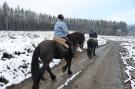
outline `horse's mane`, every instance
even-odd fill
[[[79,32],[75,32],[70,34],[69,35],[68,33],[67,38],[73,42],[77,43],[80,39],[80,38],[84,37],[84,33]],[[76,40],[77,39],[79,40]]]

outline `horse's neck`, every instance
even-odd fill
[[[79,43],[77,43],[79,39],[78,38],[79,35],[77,34],[69,34],[67,37],[73,44],[75,47],[77,44]]]
[[[69,39],[72,43],[73,46],[76,46],[78,44],[76,43],[77,41],[73,39]]]

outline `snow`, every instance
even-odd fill
[[[34,48],[35,45],[36,47],[38,43],[46,39],[52,39],[53,35],[52,32],[9,32],[5,31],[1,32],[0,33],[0,58],[1,56],[0,65],[0,78],[3,79],[7,80],[8,84],[7,82],[6,84],[0,81],[0,88],[4,89],[8,86],[12,85],[13,84],[17,84],[30,77],[31,76],[30,69],[31,59]],[[58,60],[54,59],[53,62],[50,63],[51,68],[52,67],[57,64],[58,64],[60,60]],[[3,54],[4,53],[14,56],[11,58],[2,58]],[[17,53],[20,53],[20,55],[17,55]]]
[[[80,71],[76,73],[69,78],[68,78],[64,84],[57,88],[58,89],[63,89],[63,87],[68,85],[69,82],[73,81],[73,79],[81,73],[81,69]]]
[[[122,48],[126,50],[124,52],[120,52],[121,56],[121,57],[126,68],[126,70],[125,71],[128,77],[129,78],[124,81],[125,83],[130,82],[131,84],[131,88],[134,89],[135,89],[135,78],[134,80],[135,76],[135,71],[134,73],[135,69],[135,40],[133,39],[129,39],[129,41],[125,41],[121,43],[121,46],[124,47]]]
[[[31,77],[30,68],[31,64],[31,60],[32,54],[34,50],[34,46],[35,48],[38,44],[39,43],[44,40],[51,39],[53,38],[53,32],[45,31],[10,31],[0,31],[0,59],[1,57],[0,64],[0,89],[6,89],[7,86],[10,86],[14,84],[18,84],[27,79],[30,77]],[[49,66],[52,68],[53,67],[56,65],[58,65],[60,61],[60,59],[53,59]],[[103,45],[107,43],[107,41],[101,36],[99,36],[98,39],[99,45]],[[88,38],[89,40],[88,34],[85,35],[86,39],[84,44],[84,48],[87,48],[87,43],[86,45]],[[69,80],[66,81],[70,81],[70,78]],[[7,56],[4,56],[5,55]]]

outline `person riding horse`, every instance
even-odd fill
[[[32,85],[32,89],[39,89],[40,81],[41,79],[44,80],[44,77],[43,76],[45,71],[49,71],[47,72],[49,73],[52,80],[56,80],[56,76],[51,70],[50,66],[49,65],[51,61],[52,63],[53,58],[58,59],[63,59],[67,62],[66,63],[62,68],[62,71],[65,72],[66,72],[67,69],[68,75],[71,75],[72,74],[71,67],[71,63],[74,56],[70,51],[69,48],[67,48],[60,43],[54,40],[45,40],[41,42],[36,46],[36,47],[34,51],[32,56],[31,67],[31,71],[33,84]],[[69,41],[71,41],[72,45],[75,49],[76,51],[76,48],[79,44],[79,47],[83,47],[83,45],[85,38],[84,33],[78,32],[75,32],[71,33],[66,36]],[[41,62],[44,65],[40,66]]]
[[[89,34],[90,39],[88,39],[87,44],[87,54],[89,58],[93,58],[91,57],[96,56],[95,54],[95,50],[98,45],[98,41],[97,38],[96,40],[97,36],[96,32],[93,31],[93,28]]]
[[[67,34],[69,34],[69,30],[65,22],[64,21],[64,16],[61,14],[59,14],[58,17],[58,21],[55,23],[54,28],[54,37],[66,37]]]
[[[69,34],[69,30],[66,23],[64,21],[64,16],[61,14],[59,14],[58,17],[58,21],[55,23],[54,28],[54,35],[53,40],[55,40],[60,43],[64,45],[65,47],[69,48],[70,52],[74,55],[75,51],[74,53],[74,49],[71,42],[68,40],[66,36]],[[64,38],[64,39],[63,40],[63,38]]]
[[[97,38],[97,33],[93,31],[93,28],[89,34],[89,37],[92,38]]]
[[[97,43],[98,46],[97,34],[95,31],[94,32],[92,28],[91,31],[89,34],[90,39],[94,39]]]

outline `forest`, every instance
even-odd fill
[[[17,8],[13,8],[9,7],[9,6],[6,2],[1,6],[0,7],[0,31],[34,31],[53,31],[53,27],[57,20],[57,17],[46,14],[41,13],[37,13],[33,11],[29,10],[24,10],[24,9],[19,7],[19,5]],[[118,22],[116,21],[98,20],[88,19],[70,18],[66,18],[65,16],[65,22],[67,23],[70,30],[75,31],[86,32],[86,33],[91,31],[92,29],[96,32],[101,35],[126,35],[128,34],[127,23],[123,21]]]

